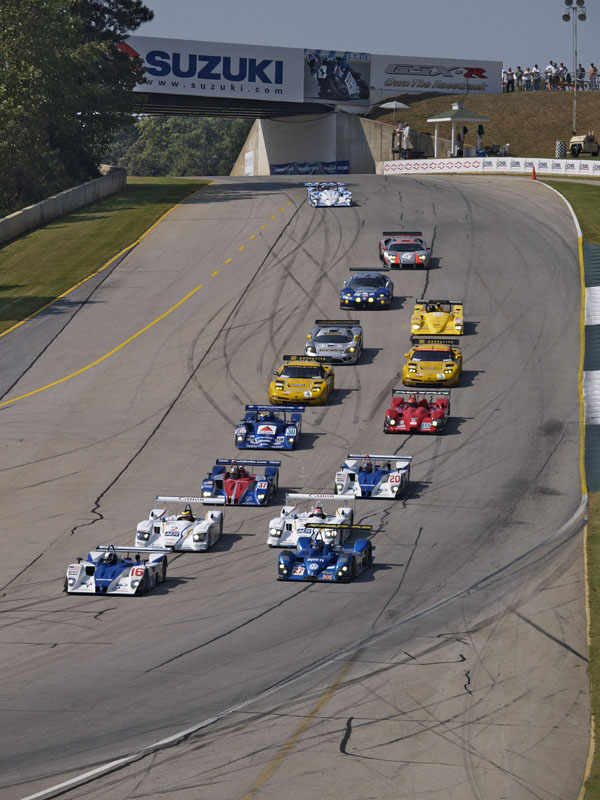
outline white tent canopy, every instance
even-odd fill
[[[489,121],[489,118],[474,112],[464,109],[463,103],[458,102],[452,104],[452,109],[448,112],[444,112],[427,119],[427,122],[431,122],[435,123],[434,145],[434,157],[439,157],[439,123],[444,122],[452,122],[451,147],[453,155],[456,150],[456,123],[469,123],[478,124]]]

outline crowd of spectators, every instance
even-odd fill
[[[528,66],[524,70],[520,65],[514,70],[510,67],[502,70],[502,78],[503,92],[508,93],[516,91],[535,91],[546,90],[550,91],[565,90],[574,90],[573,75],[562,61],[559,66],[556,61],[549,61],[547,66],[541,71],[536,63],[532,68]],[[577,68],[576,77],[577,91],[594,91],[599,89],[598,76],[598,69],[592,62],[587,71],[580,62]]]

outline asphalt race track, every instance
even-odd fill
[[[313,210],[306,202],[302,178],[224,179],[179,206],[115,268],[44,315],[0,339],[2,554],[1,708],[0,795],[7,800],[33,795],[209,720],[218,719],[182,740],[62,795],[68,798],[214,800],[334,797],[421,800],[576,800],[590,744],[583,566],[578,385],[580,293],[576,232],[563,200],[535,181],[514,178],[349,176],[355,207]],[[307,409],[300,450],[255,456],[282,458],[279,494],[270,508],[227,508],[224,536],[211,553],[171,557],[167,582],[146,597],[134,598],[65,596],[62,589],[66,565],[99,543],[132,544],[137,522],[147,516],[155,494],[196,494],[215,457],[234,457],[233,430],[246,402],[266,402],[268,382],[283,353],[300,352],[315,318],[339,317],[338,291],[349,266],[378,266],[377,243],[383,229],[421,229],[434,248],[431,270],[392,272],[397,292],[393,309],[358,313],[365,332],[365,353],[358,367],[336,367],[336,390],[329,405]],[[277,552],[266,547],[268,521],[283,505],[285,489],[331,491],[336,469],[350,451],[412,455],[412,484],[403,501],[357,500],[358,521],[373,525],[375,566],[349,586],[276,582]],[[466,326],[463,381],[452,393],[451,423],[443,436],[384,436],[381,423],[409,343],[409,320],[415,298],[464,299]]]

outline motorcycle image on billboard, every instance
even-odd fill
[[[305,101],[321,101],[329,103],[368,105],[370,90],[370,54],[337,51],[305,50]]]

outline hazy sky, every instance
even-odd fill
[[[573,22],[563,22],[564,0],[417,0],[409,3],[401,0],[308,0],[228,0],[208,3],[201,0],[145,0],[145,4],[155,12],[155,19],[134,32],[138,35],[195,40],[358,51],[394,55],[446,57],[466,59],[473,58],[503,61],[506,66],[532,66],[536,62],[543,70],[549,59],[565,62],[570,69],[573,63]],[[577,23],[578,59],[587,69],[591,61],[600,66],[600,0],[586,0],[587,21]]]

